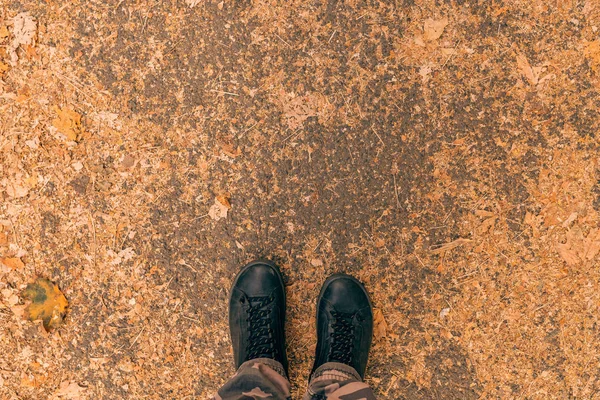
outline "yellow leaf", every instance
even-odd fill
[[[81,115],[71,109],[67,108],[60,109],[60,108],[55,106],[53,110],[57,113],[58,117],[52,121],[52,125],[62,134],[66,136],[68,140],[73,141],[77,141],[83,130],[81,123]]]
[[[44,328],[48,331],[59,326],[64,318],[68,304],[67,300],[63,294],[57,286],[47,279],[39,278],[33,283],[29,284],[23,292],[23,297],[31,301],[26,310],[27,317],[32,321],[39,320],[43,321]]]

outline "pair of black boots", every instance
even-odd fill
[[[258,358],[266,358],[273,359],[281,363],[287,375],[288,366],[285,348],[284,322],[286,305],[284,284],[281,274],[275,265],[268,261],[259,260],[246,265],[236,277],[231,291],[229,307],[229,322],[235,362],[237,368],[246,361]],[[363,285],[353,277],[343,274],[334,274],[326,280],[319,295],[317,303],[317,342],[315,362],[311,374],[320,366],[328,362],[337,362],[351,366],[364,378],[372,338],[373,324],[372,307],[367,293]]]

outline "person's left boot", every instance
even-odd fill
[[[284,324],[285,316],[285,289],[281,274],[275,265],[269,261],[259,260],[246,265],[239,273],[234,281],[231,291],[229,305],[229,323],[236,368],[238,368],[246,361],[259,358],[269,358],[281,363],[286,373],[288,366],[285,348]]]

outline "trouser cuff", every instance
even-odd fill
[[[252,359],[245,362],[241,364],[237,372],[239,373],[244,369],[250,367],[256,363],[260,363],[269,367],[282,376],[287,379],[288,378],[284,368],[282,364],[273,359],[267,358],[255,358],[257,359]]]
[[[355,369],[350,366],[346,364],[334,362],[328,362],[318,367],[312,375],[309,384],[316,381],[327,380],[344,381],[351,380],[355,381],[362,382],[361,376]]]

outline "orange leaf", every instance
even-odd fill
[[[28,285],[22,293],[23,297],[31,301],[25,310],[28,317],[31,321],[42,320],[45,329],[48,331],[59,326],[62,322],[65,315],[68,304],[67,300],[56,284],[54,284],[47,279],[42,278],[38,278],[35,282]]]
[[[377,340],[383,339],[383,338],[387,337],[387,332],[388,326],[386,321],[381,310],[379,309],[375,309],[373,318],[374,320],[374,335]]]
[[[20,269],[24,267],[24,264],[20,258],[14,257],[8,257],[4,258],[0,258],[0,262],[13,270],[15,270]]]
[[[52,125],[62,134],[66,136],[68,140],[75,141],[79,138],[83,131],[81,123],[81,115],[76,112],[72,109],[66,108],[61,109],[55,106],[54,111],[56,112],[58,117],[52,121]]]

